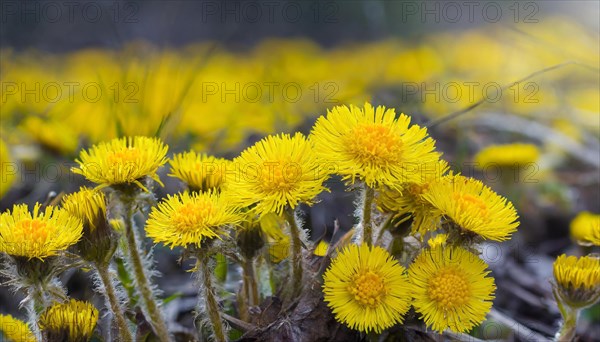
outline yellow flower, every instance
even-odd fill
[[[70,246],[76,243],[82,237],[82,222],[77,218],[72,216],[64,210],[49,206],[42,211],[40,204],[36,204],[32,214],[28,209],[27,204],[13,205],[12,213],[9,209],[0,215],[0,251],[13,256],[42,259],[55,255],[60,251],[66,250]]]
[[[441,332],[448,328],[455,332],[466,332],[482,322],[491,308],[494,297],[495,286],[493,278],[488,277],[487,265],[477,256],[461,248],[437,248],[423,250],[409,268],[408,273],[414,299],[413,305],[416,311],[420,313],[426,324],[436,331]]]
[[[324,240],[321,240],[317,245],[314,250],[314,255],[323,257],[324,256],[326,255],[329,248],[329,243]]]
[[[329,268],[324,275],[324,299],[332,310],[336,320],[354,329],[367,333],[373,331],[378,334],[383,330],[403,321],[403,316],[410,307],[410,297],[409,282],[405,273],[405,268],[398,263],[387,251],[380,247],[370,247],[364,244],[360,246],[352,245],[345,248],[333,259]]]
[[[444,161],[440,161],[430,166],[428,171],[423,172],[423,176],[418,182],[404,183],[400,189],[385,187],[380,193],[378,200],[378,205],[382,211],[393,213],[395,219],[400,219],[400,223],[412,218],[412,231],[414,234],[418,233],[422,235],[429,231],[437,229],[441,218],[441,213],[422,197],[429,189],[431,183],[440,180],[448,169],[448,164]]]
[[[79,191],[65,196],[62,200],[62,208],[68,212],[73,216],[81,219],[84,225],[90,227],[90,230],[94,230],[100,222],[105,222],[104,216],[106,212],[106,207],[104,194],[99,191],[85,187],[81,187]]]
[[[500,241],[507,240],[518,227],[518,216],[515,209],[511,203],[477,180],[459,175],[444,176],[440,181],[431,184],[427,193],[423,194],[423,198],[440,211],[444,215],[464,230],[477,234],[485,239]]]
[[[600,296],[600,259],[595,256],[585,256],[578,258],[574,256],[567,256],[563,254],[556,259],[553,266],[553,271],[559,296],[565,303],[575,308],[587,307],[597,301]]]
[[[166,163],[165,156],[168,148],[159,139],[137,136],[125,138],[115,139],[108,142],[102,142],[94,146],[88,151],[81,151],[79,159],[76,160],[80,168],[72,168],[73,172],[82,175],[92,182],[99,184],[99,188],[119,184],[128,184],[133,183],[146,190],[139,180],[144,177],[150,177],[162,185],[161,181],[156,173],[158,168]]]
[[[434,237],[430,238],[427,242],[429,247],[432,248],[441,247],[445,245],[447,241],[448,235],[449,234],[438,234]]]
[[[176,246],[185,246],[194,244],[199,247],[204,240],[218,238],[224,233],[224,227],[238,223],[241,219],[241,215],[237,212],[237,208],[216,192],[194,193],[185,192],[173,196],[169,196],[152,209],[145,227],[147,235],[157,243],[164,243],[172,248]]]
[[[436,152],[434,139],[428,138],[427,130],[416,125],[410,125],[410,117],[404,114],[397,117],[394,109],[381,106],[375,108],[366,102],[364,108],[340,106],[335,107],[328,112],[326,117],[320,117],[316,122],[309,137],[315,146],[315,151],[319,157],[328,168],[332,168],[346,180],[354,183],[357,178],[372,187],[387,185],[391,187],[397,187],[398,183],[413,182],[419,182],[422,177],[422,165],[430,165],[438,161],[440,153]]]
[[[0,167],[2,168],[2,172],[0,180],[0,200],[4,195],[11,187],[15,179],[15,174],[12,172],[8,172],[10,167],[14,172],[16,169],[12,169],[11,164],[12,163],[8,147],[2,139],[0,139]]]
[[[62,154],[71,155],[76,151],[78,144],[78,138],[72,127],[57,120],[50,119],[44,120],[38,117],[30,116],[24,120],[22,125],[25,130],[32,135],[32,137],[47,148]]]
[[[485,148],[478,152],[474,157],[475,165],[478,168],[483,169],[491,165],[494,165],[502,167],[517,167],[534,163],[539,159],[540,152],[537,146],[532,144],[518,143],[513,144],[499,145],[493,145]]]
[[[227,174],[226,186],[228,198],[244,207],[250,207],[254,205],[253,209],[258,215],[262,216],[273,212],[279,214],[287,207],[293,209],[300,203],[312,204],[315,197],[320,193],[327,190],[322,184],[329,174],[319,169],[319,164],[310,143],[302,134],[297,133],[293,136],[285,134],[267,137],[242,152],[240,156],[232,160],[235,171]]]
[[[71,299],[69,302],[61,304],[55,304],[45,310],[40,316],[38,324],[40,328],[50,341],[88,341],[91,337],[95,329],[99,316],[99,312],[92,304]]]
[[[9,315],[0,314],[0,336],[4,336],[8,342],[36,342],[36,339],[33,333],[29,327],[26,323],[20,320],[16,319]]]
[[[169,176],[175,177],[183,181],[189,186],[191,190],[200,191],[207,191],[213,189],[220,189],[227,171],[227,169],[230,165],[230,161],[225,159],[215,157],[204,154],[198,154],[194,151],[181,153],[175,154],[170,161],[171,169]]]
[[[570,229],[571,237],[577,242],[582,245],[593,245],[600,246],[600,215],[585,211],[578,214],[572,221],[570,225]]]

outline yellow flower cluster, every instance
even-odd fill
[[[537,162],[539,158],[540,152],[537,146],[532,144],[514,143],[515,144],[498,145],[494,145],[484,148],[475,155],[474,160],[477,168],[484,169],[489,166],[514,167],[525,166]]]

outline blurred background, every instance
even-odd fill
[[[123,135],[159,136],[170,145],[170,154],[190,149],[230,158],[268,133],[308,132],[315,119],[337,104],[383,104],[412,116],[414,122],[427,126],[453,170],[480,179],[514,202],[521,216],[521,231],[510,242],[488,246],[483,255],[492,267],[499,288],[495,306],[512,319],[547,337],[554,333],[559,316],[550,291],[551,264],[557,253],[583,253],[570,234],[570,222],[580,212],[600,213],[600,88],[599,1],[332,1],[1,1],[0,11],[0,166],[0,209],[4,211],[16,203],[44,202],[50,194],[75,192],[85,180],[69,171],[82,147]],[[304,208],[312,240],[331,240],[335,219],[343,232],[352,227],[354,193],[346,192],[340,180],[333,179],[328,182],[332,191],[312,208]],[[178,310],[185,311],[184,299],[196,295],[188,276],[176,263],[179,253],[157,246],[158,267],[172,282],[159,284],[167,296],[180,292]],[[86,274],[78,271],[65,275],[73,297],[90,297],[91,291]],[[598,306],[585,311],[581,334],[589,340],[600,335]],[[156,190],[158,198],[184,189],[165,167],[160,173],[165,187]],[[15,312],[19,300],[0,287],[0,312]],[[524,143],[528,149],[513,146],[500,152],[484,153],[489,146]],[[486,339],[510,338],[484,329],[478,335]]]

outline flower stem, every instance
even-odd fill
[[[133,336],[130,330],[117,297],[113,283],[109,273],[108,265],[96,264],[96,270],[101,280],[104,294],[116,321],[119,333],[119,340],[125,342],[134,341]]]
[[[254,306],[258,305],[259,297],[258,290],[258,286],[256,280],[254,266],[254,259],[249,258],[245,258],[243,265],[243,275],[244,287],[249,306]]]
[[[569,342],[574,340],[576,335],[577,319],[578,319],[579,311],[580,310],[571,308],[567,305],[564,305],[564,310],[560,312],[563,313],[563,319],[564,321],[559,331],[556,336],[555,340],[558,342]]]
[[[293,210],[287,209],[284,214],[290,226],[291,243],[292,285],[292,298],[296,297],[301,291],[303,284],[302,285],[303,271],[302,248],[302,241],[300,235],[300,229],[297,224]]]
[[[365,184],[364,194],[363,209],[362,221],[363,231],[363,243],[369,245],[373,245],[373,232],[371,220],[372,205],[374,198],[374,189]]]
[[[205,292],[199,296],[201,301],[203,296],[206,303],[204,307],[211,323],[211,327],[216,341],[223,342],[227,341],[225,333],[225,329],[223,325],[219,307],[214,288],[212,270],[209,266],[209,261],[210,257],[207,253],[200,251],[197,256],[199,264],[197,270],[199,273],[199,277],[202,284],[201,289]],[[197,328],[200,336],[202,335],[202,325],[198,324]]]
[[[147,276],[138,250],[134,229],[133,215],[134,213],[133,204],[126,204],[127,208],[125,222],[126,220],[126,226],[125,233],[127,242],[128,254],[134,273],[135,280],[139,289],[153,327],[160,341],[170,341],[170,339],[166,325],[156,302]]]

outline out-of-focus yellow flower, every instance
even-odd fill
[[[600,215],[585,211],[580,213],[571,221],[570,228],[571,237],[578,243],[584,245],[593,245],[600,246]]]
[[[246,207],[251,207],[260,216],[272,213],[280,214],[287,207],[294,209],[300,203],[311,204],[319,193],[327,190],[323,184],[329,174],[324,170],[320,169],[320,165],[309,141],[300,132],[292,136],[285,134],[267,137],[242,152],[240,156],[232,161],[235,172],[228,172],[225,186],[228,199]]]
[[[99,184],[98,188],[121,184],[128,184],[133,183],[146,190],[140,180],[144,177],[149,177],[162,185],[157,173],[158,168],[166,163],[166,155],[168,147],[162,143],[159,139],[135,136],[126,138],[114,139],[108,142],[102,142],[94,146],[88,151],[82,151],[76,161],[80,168],[73,168],[72,172],[82,175],[92,182]]]
[[[540,153],[539,149],[534,144],[514,143],[515,144],[497,145],[492,145],[481,150],[475,155],[474,160],[477,168],[484,169],[489,166],[510,167],[518,167],[534,163],[538,161]]]
[[[40,328],[49,341],[62,341],[85,342],[90,340],[95,329],[99,316],[98,310],[90,303],[75,300],[71,299],[69,302],[53,305],[44,311],[41,315],[38,323]]]
[[[405,220],[412,219],[412,232],[422,234],[437,229],[441,218],[441,213],[421,196],[429,190],[430,184],[441,179],[448,169],[448,165],[445,161],[441,161],[434,163],[427,170],[423,170],[421,179],[417,182],[405,183],[400,190],[389,188],[382,190],[378,199],[378,204],[383,211],[392,213],[395,218]]]
[[[43,120],[38,117],[28,117],[22,124],[23,128],[37,141],[42,145],[61,154],[70,155],[76,151],[78,144],[78,139],[77,135],[70,126],[52,119]]]
[[[155,207],[153,207],[146,224],[146,234],[157,243],[164,243],[172,248],[176,246],[184,247],[190,245],[199,246],[208,239],[221,238],[225,227],[238,223],[241,219],[241,215],[237,212],[237,208],[220,195],[214,192],[194,193],[185,192],[173,196],[169,196]]]
[[[48,205],[43,212],[40,204],[36,204],[32,214],[25,204],[13,205],[12,213],[9,209],[0,215],[0,252],[15,256],[22,256],[30,259],[34,258],[43,259],[55,255],[76,243],[82,237],[82,221],[63,210]]]
[[[284,232],[286,222],[284,218],[273,213],[262,216],[259,222],[261,228],[265,234],[267,239],[270,261],[274,263],[278,263],[288,258],[290,251],[290,236]]]
[[[495,289],[494,279],[486,276],[490,273],[485,262],[475,255],[461,248],[453,248],[438,247],[438,248],[424,249],[409,268],[408,275],[414,300],[413,305],[418,313],[422,316],[426,324],[436,331],[441,333],[448,328],[455,332],[466,332],[482,322],[491,308]]]
[[[595,256],[584,256],[579,258],[563,254],[556,259],[553,266],[556,289],[557,293],[564,302],[573,308],[581,308],[594,304],[600,297],[600,259]]]
[[[13,317],[9,315],[0,314],[0,335],[7,339],[8,342],[36,342],[36,339],[33,333],[29,327],[26,323]]]
[[[227,168],[230,167],[230,161],[222,158],[218,158],[204,154],[199,154],[193,151],[175,154],[170,161],[171,168],[171,172],[170,176],[178,178],[187,184],[191,190],[198,191],[219,190],[225,179]]]
[[[85,187],[81,187],[79,191],[65,196],[62,200],[62,208],[68,212],[73,216],[82,220],[83,224],[89,227],[92,231],[96,229],[100,217],[103,218],[101,221],[104,222],[104,218],[106,211],[105,195],[99,191]]]
[[[321,240],[317,245],[314,250],[314,254],[317,256],[321,256],[322,257],[326,255],[329,248],[329,243],[324,240]]]
[[[380,247],[371,247],[365,244],[358,246],[353,244],[341,250],[337,256],[333,259],[329,268],[323,276],[324,282],[323,286],[324,298],[337,320],[353,329],[368,333],[373,331],[379,333],[395,324],[403,322],[403,316],[410,307],[410,299],[409,282],[403,267],[384,249]]]
[[[502,197],[481,182],[477,180],[459,175],[444,176],[440,181],[431,184],[427,193],[423,194],[423,198],[436,208],[440,210],[441,214],[450,219],[463,230],[476,234],[486,239],[497,241],[506,241],[519,226],[517,213],[511,202]]]
[[[387,109],[382,106],[375,108],[366,102],[364,108],[354,107],[338,106],[328,111],[327,116],[318,118],[309,137],[315,146],[315,151],[326,167],[332,168],[345,179],[353,183],[358,179],[365,182],[368,186],[377,187],[384,185],[396,188],[402,183],[411,182],[420,182],[422,175],[422,168],[426,165],[431,165],[439,160],[440,153],[436,152],[434,139],[428,138],[427,130],[416,125],[410,125],[410,117],[402,114],[397,118],[394,109]]]
[[[4,195],[11,187],[15,179],[15,173],[12,172],[16,170],[16,168],[13,168],[11,164],[12,162],[8,147],[2,139],[0,139],[0,167],[2,170],[0,182],[0,200]]]

